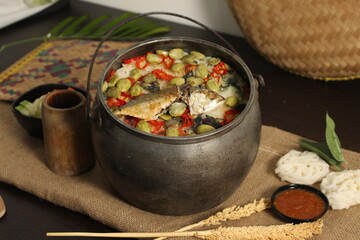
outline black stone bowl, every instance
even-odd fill
[[[42,139],[43,138],[42,121],[41,119],[26,116],[22,114],[14,108],[23,100],[27,100],[31,102],[45,94],[57,89],[64,89],[71,88],[82,93],[85,97],[87,95],[85,90],[80,88],[66,85],[62,84],[44,84],[36,87],[26,92],[18,98],[13,102],[11,108],[14,115],[19,123],[24,129],[28,131],[31,136]]]
[[[298,184],[289,184],[283,186],[279,188],[272,194],[271,198],[271,202],[274,210],[276,214],[288,222],[294,223],[309,222],[315,221],[323,217],[328,210],[329,208],[329,202],[327,197],[319,190],[313,187],[308,185]],[[308,218],[297,218],[291,217],[286,214],[278,209],[276,202],[276,198],[278,194],[285,192],[283,191],[288,191],[291,190],[304,190],[313,194],[314,194],[319,197],[323,204],[324,208],[316,217]],[[305,209],[297,209],[295,205],[291,206],[290,204],[289,208],[293,208],[294,211],[302,211]]]

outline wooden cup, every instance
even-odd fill
[[[58,174],[70,176],[77,175],[88,170],[93,166],[94,162],[91,140],[90,126],[86,114],[86,97],[77,91],[65,89],[67,90],[56,90],[49,94],[44,100],[42,107],[42,122],[46,159],[46,163],[49,169]]]

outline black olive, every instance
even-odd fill
[[[194,76],[193,72],[191,71],[186,74],[181,77],[185,79],[192,76]]]
[[[206,118],[203,119],[202,122],[204,124],[210,125],[214,127],[215,128],[220,128],[222,126],[220,122],[218,120],[211,116],[207,115],[206,114]]]
[[[203,119],[201,115],[198,115],[194,120],[194,126],[195,128],[203,123],[202,122]]]
[[[153,81],[155,82],[147,83],[143,82],[141,85],[143,88],[151,92],[155,92],[160,90],[160,87],[158,82],[157,81]]]

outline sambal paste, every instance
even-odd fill
[[[274,203],[274,207],[281,213],[291,218],[305,220],[314,219],[320,216],[324,211],[326,207],[325,203],[320,196],[313,192],[301,189],[290,189],[278,193],[275,197]]]

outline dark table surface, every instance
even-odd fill
[[[359,152],[360,148],[360,80],[356,80],[336,82],[327,82],[300,77],[289,73],[269,63],[250,47],[244,39],[223,34],[226,39],[236,48],[253,73],[262,75],[267,85],[260,89],[260,102],[263,124],[272,126],[318,141],[324,141],[325,119],[325,113],[329,113],[336,123],[336,131],[341,141],[343,148]],[[0,183],[0,194],[6,203],[7,213],[0,221],[0,240],[46,239],[45,233],[52,231],[80,231],[109,232],[114,230],[86,216],[52,204],[4,183]],[[108,14],[113,15],[121,14],[121,11],[88,3],[73,0],[69,1],[68,5],[58,11],[24,20],[0,30],[0,45],[26,38],[44,36],[54,25],[67,16],[77,16],[85,14],[96,16]],[[0,70],[1,72],[41,42],[34,42],[7,49],[0,54]],[[203,30],[167,22],[173,29],[170,35],[190,36],[218,42],[212,34]]]

